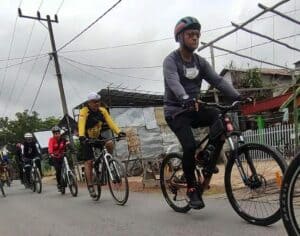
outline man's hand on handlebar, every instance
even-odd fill
[[[181,104],[183,108],[188,110],[189,111],[198,111],[199,109],[199,100],[198,102],[195,98],[183,97],[181,101]]]

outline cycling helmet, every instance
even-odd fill
[[[101,96],[95,92],[90,92],[87,97],[87,101],[96,100],[100,100],[101,98]]]
[[[201,27],[201,25],[197,19],[193,17],[188,16],[183,18],[178,21],[175,27],[174,34],[176,42],[178,42],[178,35],[186,30],[191,29],[196,29],[200,31]]]
[[[52,130],[51,128],[52,133],[59,132],[61,131],[61,128],[60,127],[56,125],[57,126],[52,127]]]
[[[25,133],[24,136],[24,138],[33,138],[33,135],[30,133]]]

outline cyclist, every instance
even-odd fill
[[[196,101],[199,97],[202,79],[206,80],[210,84],[217,88],[225,95],[233,100],[240,100],[241,96],[234,88],[215,72],[206,60],[193,52],[198,48],[201,26],[198,20],[193,17],[184,17],[177,22],[174,32],[175,40],[180,44],[179,49],[172,52],[164,59],[163,66],[163,71],[165,88],[164,101],[164,111],[166,122],[177,137],[183,149],[183,162],[182,162],[184,174],[187,184],[187,195],[189,199],[189,205],[195,209],[200,209],[205,206],[202,197],[202,189],[196,185],[196,181],[194,173],[195,167],[195,152],[196,146],[191,127],[194,128],[207,126],[211,127],[218,119],[220,112],[214,108],[200,107]],[[214,155],[219,155],[225,140],[219,136],[214,139],[210,139],[208,142],[214,146]],[[186,108],[191,111],[175,117],[176,113],[182,110],[182,108]],[[207,162],[209,160],[202,160]]]
[[[63,161],[63,156],[66,149],[66,147],[68,143],[66,139],[61,136],[61,130],[59,126],[54,126],[51,130],[53,135],[54,136],[50,138],[48,142],[48,152],[49,154],[56,172],[56,178],[58,191],[61,191],[61,186],[62,188],[61,181],[61,172]]]
[[[31,160],[39,156],[40,156],[40,154],[38,150],[37,145],[31,133],[25,133],[24,136],[25,140],[23,146],[24,146],[23,151],[23,158],[24,164],[29,163],[27,162],[31,163]],[[42,178],[42,175],[43,177],[41,166],[41,161],[37,159],[36,164],[39,169]],[[30,169],[26,169],[26,177],[29,182],[30,179]]]
[[[23,183],[23,161],[22,159],[24,146],[22,145],[24,144],[18,143],[16,145],[16,153],[15,151],[16,157],[16,162],[18,167],[19,173],[19,177],[22,185]]]
[[[106,122],[111,130],[120,137],[126,136],[114,122],[108,112],[104,107],[100,107],[100,95],[94,92],[90,92],[88,96],[86,104],[80,111],[79,116],[78,127],[79,139],[82,147],[83,153],[85,160],[85,174],[89,192],[92,197],[96,197],[96,193],[92,184],[92,164],[94,157],[92,147],[88,142],[86,142],[88,138],[101,138],[100,134],[102,127],[103,123]],[[112,141],[108,141],[104,146],[112,146]]]

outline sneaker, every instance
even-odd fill
[[[187,192],[187,196],[188,196],[190,200],[189,202],[189,206],[194,209],[201,209],[205,207],[205,205],[202,199],[202,197],[199,191],[198,192],[196,188],[188,188]]]
[[[90,195],[92,198],[96,198],[97,196],[93,186],[88,186],[88,190]]]

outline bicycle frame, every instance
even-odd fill
[[[111,154],[109,153],[104,145],[102,150],[100,154],[97,153],[96,149],[99,149],[95,147],[92,147],[95,159],[93,164],[93,168],[97,171],[95,166],[101,163],[102,164],[101,169],[101,179],[100,179],[102,184],[106,184],[105,174],[107,169],[109,175],[111,179],[112,180],[114,181],[115,179],[112,173],[111,174],[111,170],[109,167],[109,161],[113,158]],[[115,170],[118,171],[116,167],[115,165]],[[119,171],[118,173],[117,172],[118,176],[120,175]]]
[[[72,171],[70,167],[66,156],[64,154],[63,160],[62,173],[62,177],[65,179],[67,179],[67,182],[70,183],[70,181],[68,173],[72,173]]]

